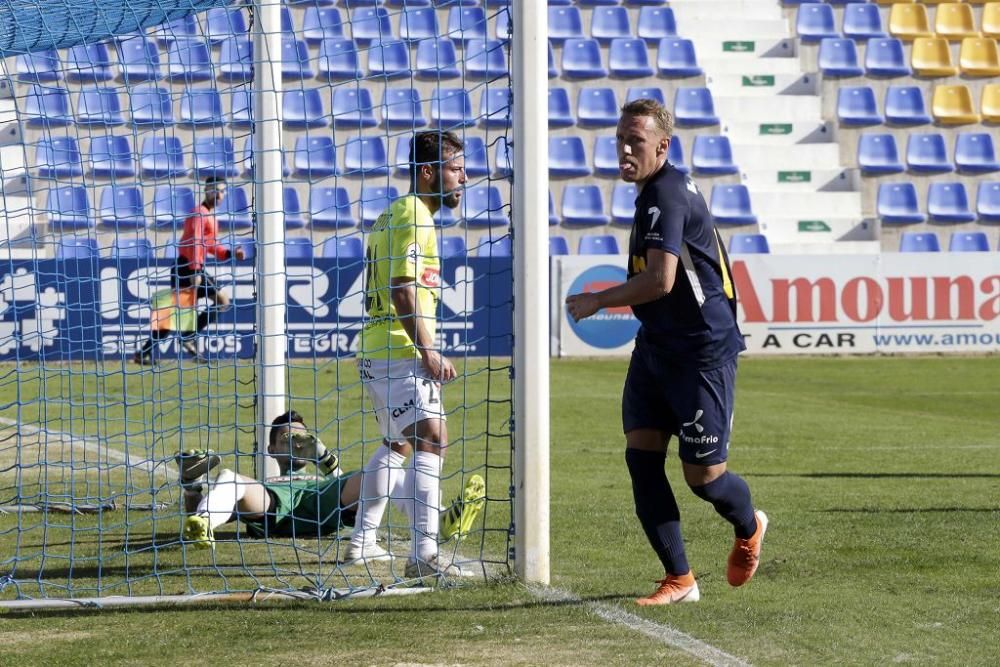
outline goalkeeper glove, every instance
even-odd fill
[[[339,459],[336,453],[328,450],[322,442],[315,435],[308,433],[292,433],[291,438],[291,453],[293,458],[307,460],[316,464],[318,468],[324,475],[328,475],[339,467]]]

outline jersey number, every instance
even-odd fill
[[[428,387],[428,404],[438,404],[440,401],[438,390],[438,384],[435,382],[424,378],[421,383],[426,387]]]
[[[366,310],[370,315],[373,311],[373,307],[381,311],[381,304],[378,291],[374,284],[374,276],[375,270],[372,244],[366,249],[366,268],[365,287],[366,297],[365,301],[366,305]]]

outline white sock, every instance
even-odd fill
[[[351,543],[357,546],[370,545],[376,543],[376,532],[382,520],[391,492],[396,486],[396,480],[402,471],[404,457],[387,446],[380,445],[364,467],[361,488],[360,502],[354,529],[351,538]]]
[[[414,486],[414,519],[412,523],[411,537],[413,547],[412,558],[427,561],[438,553],[438,543],[441,457],[431,452],[417,451],[413,458]]]
[[[214,529],[228,522],[236,510],[236,505],[244,497],[246,490],[246,484],[238,481],[235,472],[224,468],[217,476],[215,482],[209,485],[207,494],[202,497],[197,508],[197,514],[209,517],[210,528]]]
[[[409,467],[402,467],[398,476],[395,485],[391,494],[391,499],[394,506],[405,515],[410,525],[413,523],[413,507],[414,503],[413,472]]]

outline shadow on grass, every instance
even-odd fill
[[[1000,479],[1000,473],[945,473],[923,472],[824,472],[802,473],[740,473],[743,477],[769,477],[782,478],[791,477],[815,479],[946,479]]]

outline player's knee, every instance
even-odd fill
[[[237,479],[237,473],[231,469],[225,468],[221,468],[215,474],[213,479],[210,472],[210,481],[213,485],[229,483],[234,483]]]
[[[714,504],[724,499],[726,495],[727,483],[727,472],[723,472],[722,474],[713,478],[709,481],[701,483],[692,483],[692,479],[688,481],[689,489],[698,497],[710,503]]]

